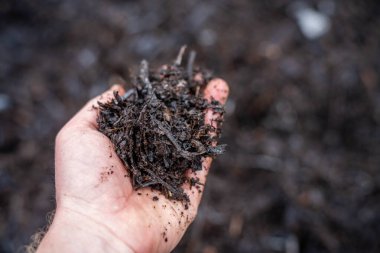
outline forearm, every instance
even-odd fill
[[[100,252],[127,252],[125,253],[133,252],[128,245],[114,235],[110,230],[81,214],[73,212],[61,212],[57,211],[56,215],[52,224],[38,248],[37,253],[45,253],[68,252],[72,253],[81,252],[91,252],[95,253]]]

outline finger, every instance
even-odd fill
[[[223,106],[226,102],[229,94],[229,86],[223,79],[217,78],[211,80],[206,87],[204,91],[204,98],[211,102],[213,99],[219,101]],[[189,196],[192,203],[199,203],[202,195],[203,187],[199,187],[205,184],[207,175],[212,161],[212,157],[206,157],[202,163],[202,170],[195,172],[189,172],[191,177],[192,177],[199,181],[200,184],[194,189],[187,188],[186,190]],[[215,113],[212,109],[207,109],[205,116],[205,123],[217,127],[217,122],[214,120],[221,116],[219,113]],[[213,144],[216,145],[216,143]]]
[[[212,98],[218,101],[223,105],[226,103],[229,93],[229,87],[227,83],[227,82],[222,79],[218,78],[215,78],[210,81],[204,91],[204,98],[211,102]]]
[[[229,92],[229,88],[227,83],[223,80],[218,78],[219,79],[214,79],[210,81],[206,88],[204,92],[204,98],[211,102],[213,99],[219,101],[223,106],[226,102],[228,97]],[[212,127],[217,127],[217,122],[215,121],[220,115],[219,113],[215,113],[212,109],[208,109],[206,110],[205,119],[205,123],[214,126]]]
[[[109,101],[114,98],[114,92],[116,91],[120,94],[118,95],[122,95],[126,92],[125,91],[123,87],[119,85],[113,85],[111,88],[100,95],[92,99],[67,123],[67,126],[86,127],[92,128],[93,129],[97,129],[97,123],[96,121],[98,113],[97,106],[98,108],[98,102],[105,103]]]

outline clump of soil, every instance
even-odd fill
[[[203,90],[212,77],[209,71],[193,66],[195,53],[191,51],[186,68],[181,64],[184,49],[182,49],[174,63],[165,65],[156,71],[150,71],[146,61],[142,61],[138,77],[134,81],[134,88],[128,91],[122,96],[114,92],[114,99],[106,103],[99,103],[99,115],[97,120],[100,132],[110,138],[119,157],[125,164],[135,190],[144,187],[150,187],[159,191],[169,199],[186,201],[190,199],[181,187],[187,181],[191,186],[199,183],[198,178],[189,178],[186,173],[189,169],[197,171],[202,169],[202,161],[204,157],[220,155],[224,150],[224,145],[213,145],[220,135],[220,125],[223,120],[223,106],[215,100],[209,102],[202,97]],[[205,111],[209,109],[213,110],[217,115],[215,127],[205,123]]]

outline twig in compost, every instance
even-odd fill
[[[175,65],[179,66],[181,65],[183,56],[185,51],[187,47],[185,44],[184,46],[182,46],[180,50],[174,63]]]
[[[188,60],[187,67],[187,71],[188,77],[190,82],[192,82],[193,78],[193,67],[196,56],[196,52],[192,50],[190,53]]]

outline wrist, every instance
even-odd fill
[[[52,252],[95,252],[93,253],[102,252],[121,252],[132,253],[134,252],[129,245],[128,245],[114,234],[105,226],[92,219],[84,214],[67,209],[62,210],[57,210],[54,220],[44,238],[38,248],[37,253]]]

